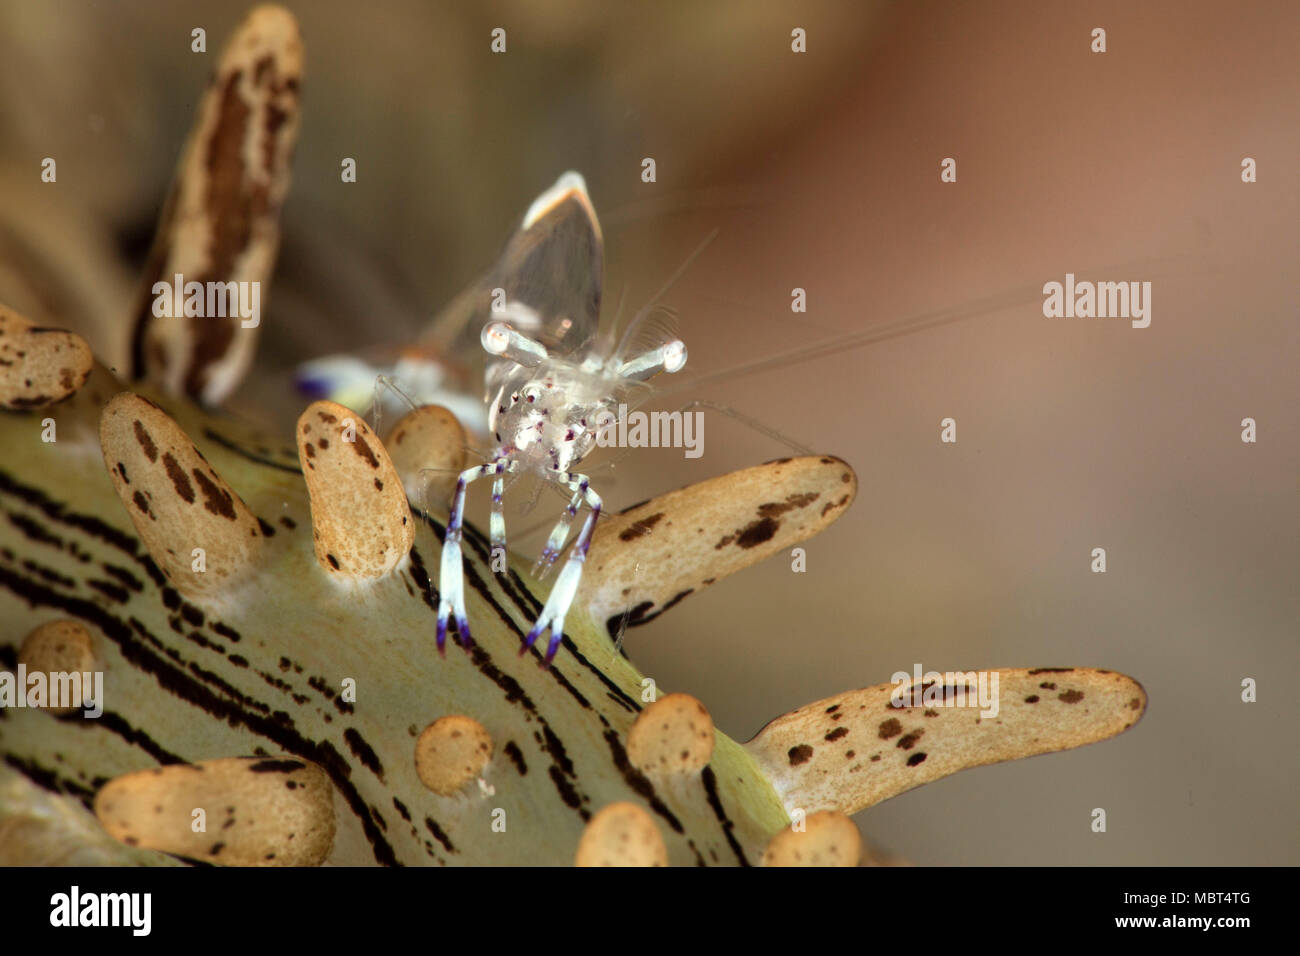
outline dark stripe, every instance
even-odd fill
[[[143,583],[126,569],[106,562],[101,562],[101,566],[105,571],[125,585],[132,591],[138,593],[143,592]]]
[[[619,706],[630,712],[635,713],[636,709],[628,704],[623,698],[607,691],[606,696]]]
[[[531,592],[516,571],[509,569],[504,579],[500,575],[496,576],[503,590],[521,612],[526,619],[536,619],[544,605]],[[635,713],[640,710],[640,705],[606,674],[581,653],[569,636],[565,635],[562,640],[562,647],[568,651],[578,663],[589,671],[613,694],[623,699]],[[486,564],[489,560],[489,543],[482,533],[467,523],[464,527],[465,538],[476,550]],[[591,705],[558,673],[558,681],[570,693],[576,695],[586,709]],[[475,586],[475,590],[496,607],[485,588]],[[540,650],[535,649],[535,656],[541,657]],[[553,664],[548,670],[553,672],[557,670]],[[523,633],[516,628],[516,633],[523,637]],[[425,515],[426,521],[433,524],[432,520]],[[507,582],[513,583],[514,587],[508,586]]]
[[[67,778],[62,778],[54,771],[40,765],[34,761],[25,761],[13,754],[4,754],[5,763],[25,776],[40,787],[55,793],[65,793],[79,798],[89,810],[93,803],[93,792],[79,783]]]
[[[517,703],[538,719],[548,740],[552,739],[559,745],[559,738],[555,735],[531,698],[517,680],[495,665],[490,654],[476,642],[469,649],[471,660],[479,671],[495,683],[504,693],[508,702]],[[556,762],[558,758],[553,750],[546,748],[553,758],[551,777],[563,802],[577,811],[585,822],[591,816],[582,804],[589,802],[589,797],[579,792],[565,780],[565,773],[572,775],[572,763],[566,767]],[[466,584],[483,598],[494,611],[505,626],[522,640],[525,636],[514,620],[495,599],[472,563],[466,561],[464,569]],[[433,598],[434,590],[430,582],[422,588],[424,602],[436,615],[438,602]],[[422,517],[440,539],[445,538],[445,529],[424,513]],[[589,709],[591,705],[566,681],[560,684]],[[427,582],[428,576],[413,547],[411,554],[416,558],[413,563]],[[481,548],[476,548],[481,555],[488,553]],[[602,722],[608,727],[608,722],[602,717]],[[558,752],[564,753],[561,744]]]
[[[30,540],[39,544],[48,544],[60,550],[64,548],[64,543],[61,538],[51,533],[42,525],[28,516],[8,511],[7,516],[12,524],[16,527]]]
[[[384,770],[382,764],[374,750],[356,729],[350,727],[344,731],[344,739],[354,755],[363,765],[383,781]]]
[[[615,766],[622,774],[629,787],[645,799],[656,813],[663,817],[676,833],[685,833],[682,824],[657,795],[650,780],[632,764],[621,742],[619,733],[611,729],[605,732],[604,737],[610,748]]]
[[[260,456],[241,447],[232,440],[221,435],[209,428],[204,428],[203,434],[205,438],[234,453],[251,461],[276,469],[299,475],[303,474],[301,468],[288,465]]]
[[[75,590],[77,586],[77,581],[65,576],[30,559],[23,559],[22,564],[23,568],[38,575],[45,580],[71,590]]]
[[[626,709],[635,713],[641,711],[641,705],[636,699],[626,693],[623,689],[579,651],[573,641],[566,634],[562,641],[562,647],[566,650],[583,666],[599,679],[606,686],[609,696],[617,698],[617,702]]]
[[[702,772],[702,778],[709,803],[722,826],[724,836],[736,855],[741,865],[747,867],[751,865],[747,859],[742,847],[736,839],[733,832],[734,824],[728,817],[718,794],[716,777],[711,767],[707,765]]]
[[[527,766],[521,750],[514,740],[510,740],[506,744],[503,750],[506,755],[515,765],[520,775],[523,776],[527,774]]]
[[[350,779],[351,767],[328,741],[313,741],[299,734],[291,722],[249,713],[232,701],[221,697],[132,638],[131,628],[90,601],[62,596],[34,581],[0,568],[0,583],[32,606],[51,606],[93,623],[104,635],[117,644],[124,658],[133,666],[155,677],[162,688],[233,727],[242,725],[257,734],[273,741],[283,750],[320,765],[329,775],[360,822],[377,861],[382,865],[398,865],[396,855],[377,827],[359,792]],[[144,630],[137,620],[131,623],[138,630]]]
[[[84,712],[79,711],[59,717],[60,722],[66,724],[75,724],[87,729],[105,729],[117,735],[127,742],[142,749],[161,764],[166,765],[189,762],[183,758],[167,750],[157,743],[145,732],[133,726],[119,714],[105,710],[99,718],[93,719],[84,717]]]
[[[457,852],[446,833],[442,829],[431,817],[426,816],[424,821],[426,826],[433,835],[444,847],[448,852],[453,853]]]
[[[16,496],[32,505],[54,520],[76,528],[119,549],[138,561],[138,544],[135,538],[107,524],[96,517],[68,511],[64,506],[46,496],[40,489],[20,483],[7,473],[0,469],[0,492]]]

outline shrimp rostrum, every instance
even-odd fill
[[[450,619],[455,618],[458,641],[468,648],[472,636],[466,612],[462,559],[463,515],[468,488],[481,477],[493,479],[489,531],[493,557],[505,556],[506,532],[503,503],[506,475],[530,473],[567,491],[572,498],[552,529],[537,563],[537,573],[545,577],[565,548],[574,521],[585,505],[587,514],[540,613],[519,651],[523,654],[549,629],[545,663],[551,662],[563,639],[565,619],[576,593],[603,501],[578,466],[597,444],[599,429],[613,425],[619,403],[659,372],[678,372],[686,363],[686,347],[650,308],[635,316],[616,343],[612,330],[599,335],[603,243],[600,228],[581,176],[570,171],[533,203],[500,259],[477,289],[490,300],[479,337],[488,358],[486,371],[488,426],[494,441],[488,462],[461,472],[454,491],[442,549],[436,643],[443,653]]]

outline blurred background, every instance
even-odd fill
[[[1296,671],[1300,541],[1296,275],[1300,133],[1300,8],[1289,2],[1032,3],[715,2],[706,4],[326,2],[293,2],[307,49],[302,124],[276,277],[265,299],[259,363],[230,407],[284,424],[301,408],[289,385],[293,365],[315,355],[407,340],[491,261],[531,200],[567,168],[583,171],[606,232],[606,305],[642,306],[712,229],[720,233],[665,300],[680,311],[691,360],[681,380],[1020,288],[1020,300],[957,323],[674,393],[664,408],[697,398],[726,404],[858,470],[860,497],[844,518],[807,545],[807,574],[779,556],[698,595],[626,637],[629,656],[662,687],[699,696],[724,731],[743,741],[784,710],[906,670],[1078,665],[1120,670],[1144,682],[1151,708],[1137,728],[1100,746],[963,772],[858,815],[869,840],[920,864],[1296,864],[1300,857],[1295,809],[1297,700],[1280,678]],[[0,302],[84,331],[110,364],[125,360],[125,320],[174,165],[222,42],[247,9],[239,3],[94,2],[0,3]],[[788,453],[779,443],[709,412],[701,459],[655,448],[631,453],[600,489],[612,507]],[[1079,279],[1152,281],[1152,322],[1043,318],[1041,284]],[[58,158],[58,184],[39,183],[44,156]],[[207,29],[208,53],[189,52],[193,27]],[[340,183],[341,158],[357,159],[357,183]],[[792,288],[807,289],[808,313],[790,313]],[[1106,548],[1108,573],[1090,573],[1092,548]],[[1108,833],[1090,832],[1092,808],[1107,809]],[[507,53],[489,52],[492,28],[507,30]],[[957,420],[957,444],[939,442],[943,418]],[[1240,702],[1244,677],[1258,680],[1258,703]],[[1258,443],[1240,441],[1242,418],[1258,421]],[[1258,183],[1241,182],[1242,158],[1257,161]],[[957,160],[957,182],[939,181],[943,158]],[[1093,28],[1106,29],[1107,53],[1090,52]],[[657,183],[641,182],[642,158],[656,159]],[[807,31],[807,53],[791,52],[792,28]]]

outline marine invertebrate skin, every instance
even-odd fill
[[[859,865],[863,850],[861,836],[852,821],[841,812],[822,810],[808,816],[801,829],[789,828],[782,831],[770,841],[764,852],[763,865],[778,867],[851,867]]]
[[[667,851],[654,821],[640,806],[628,801],[608,805],[595,815],[584,831],[575,858],[575,865],[581,867],[668,866]]]
[[[425,786],[442,797],[454,794],[470,781],[478,777],[491,758],[493,747],[490,734],[477,720],[460,715],[448,715],[440,718],[425,728],[416,742],[415,749],[416,771]]]
[[[701,771],[709,763],[715,743],[715,731],[711,715],[701,702],[686,694],[673,693],[660,698],[642,711],[628,732],[627,746],[629,758],[638,769],[650,776]]]
[[[207,461],[184,432],[159,406],[135,394],[121,393],[108,404],[100,418],[100,441],[105,466],[120,497],[131,504],[128,513],[138,534],[168,580],[185,596],[217,595],[229,591],[254,569],[263,543],[275,531],[257,518]]]
[[[62,688],[47,683],[45,689],[47,700],[43,705],[53,713],[62,715],[73,713],[90,702],[93,684],[86,683],[96,669],[96,659],[90,634],[79,622],[68,620],[52,620],[34,629],[23,642],[18,652],[19,674],[24,667],[27,673],[56,674],[83,677],[80,681],[68,681],[69,688],[75,687],[74,699],[63,701],[55,700]]]
[[[165,204],[137,304],[131,332],[133,375],[211,405],[221,404],[243,377],[253,358],[260,327],[260,290],[270,278],[279,245],[279,213],[290,186],[289,168],[298,131],[298,91],[304,63],[296,19],[286,9],[270,4],[253,8],[226,45],[207,90],[198,107],[196,121],[182,155],[171,194]],[[258,291],[256,315],[190,308],[191,283],[196,283],[210,302],[212,283],[222,283],[218,298],[230,305],[226,283]]]
[[[857,476],[845,462],[832,456],[804,456],[782,459],[707,480],[638,504],[604,520],[595,534],[593,566],[578,593],[594,617],[605,620],[612,635],[628,610],[630,623],[645,623],[694,593],[826,529],[849,507],[857,492]]]
[[[987,715],[975,707],[954,707],[940,702],[953,696],[947,688],[933,683],[924,687],[938,702],[936,706],[897,706],[899,685],[894,683],[856,690],[804,706],[769,723],[745,746],[789,805],[831,808],[850,814],[959,769],[1081,744],[1117,734],[1131,727],[1145,710],[1146,696],[1140,684],[1125,675],[1088,668],[1034,668],[1030,669],[996,669],[998,693],[995,712]],[[962,690],[975,700],[975,673],[956,678]]]
[[[89,348],[81,337],[69,331],[39,327],[13,310],[0,305],[0,369],[22,369],[21,374],[6,374],[0,387],[0,408],[20,409],[50,405],[68,398],[85,383],[93,367],[93,360]]]
[[[827,528],[852,503],[857,482],[849,465],[828,455],[783,459],[672,491],[600,522],[590,563],[556,640],[565,650],[548,669],[538,648],[517,654],[543,610],[538,579],[517,556],[494,569],[491,539],[461,524],[464,610],[476,623],[469,651],[438,659],[428,641],[445,597],[430,562],[451,536],[447,512],[431,496],[425,512],[405,500],[422,468],[463,461],[463,433],[436,409],[412,411],[384,441],[357,418],[349,443],[341,405],[312,404],[299,422],[298,447],[201,408],[239,375],[242,343],[207,376],[192,377],[194,351],[159,352],[158,387],[124,384],[96,365],[64,394],[30,395],[32,407],[0,413],[0,668],[16,669],[25,636],[76,625],[78,654],[105,674],[99,718],[0,707],[0,861],[171,862],[178,857],[239,866],[321,863],[738,865],[857,862],[856,831],[844,815],[961,768],[1090,743],[1126,730],[1146,708],[1141,686],[1121,675],[1082,669],[1000,670],[999,716],[978,720],[976,711],[893,709],[888,685],[843,693],[776,719],[746,745],[715,728],[703,704],[680,695],[645,699],[643,676],[610,642],[609,623],[628,611],[635,623],[659,616],[693,592]],[[49,353],[26,351],[0,370],[0,395],[23,395]],[[46,417],[57,425],[57,441],[40,440]],[[245,126],[212,132],[245,143]],[[193,167],[182,163],[180,193],[188,194]],[[218,280],[243,274],[230,262]]]
[[[333,842],[335,824],[332,789],[327,775],[317,767],[301,761],[253,757],[212,760],[196,764],[177,764],[120,776],[102,788],[95,798],[95,813],[109,834],[129,845],[154,848],[204,862],[246,866],[291,865],[318,865],[326,859]],[[213,816],[211,829],[206,826],[209,812]]]
[[[1084,700],[1021,704],[1025,681],[1041,684],[1052,675],[1003,673],[1001,721],[975,723],[970,711],[915,718],[926,730],[927,762],[909,768],[894,741],[880,741],[891,760],[857,772],[835,747],[840,769],[821,771],[821,739],[836,728],[806,725],[803,711],[768,728],[746,749],[718,731],[709,765],[677,787],[642,773],[628,755],[628,735],[641,709],[642,674],[612,649],[601,615],[575,614],[562,657],[547,671],[514,653],[538,606],[529,572],[515,561],[505,576],[491,573],[487,541],[467,525],[467,596],[485,624],[469,655],[431,656],[427,634],[435,612],[427,567],[443,528],[434,517],[420,521],[408,562],[385,577],[341,586],[315,559],[306,488],[293,456],[186,405],[176,405],[176,428],[202,437],[207,464],[260,520],[256,571],[217,595],[188,596],[173,584],[132,529],[133,484],[116,489],[107,465],[77,442],[32,442],[37,413],[12,413],[0,419],[0,439],[16,450],[0,470],[0,505],[8,520],[0,572],[7,643],[54,617],[75,618],[89,631],[107,676],[103,719],[57,719],[32,709],[6,710],[0,724],[7,774],[40,780],[75,806],[116,776],[159,765],[261,752],[319,765],[341,797],[333,862],[478,863],[571,861],[588,818],[606,804],[634,799],[653,815],[673,863],[757,863],[769,837],[790,824],[784,801],[797,794],[807,809],[856,809],[917,782],[965,766],[1087,742],[1117,733],[1141,715],[1146,698],[1125,680],[1122,693],[1100,694],[1118,675],[1056,674],[1060,694],[1078,685]],[[436,796],[421,781],[413,754],[419,729],[444,714],[464,714],[484,725],[495,745],[482,774],[495,791]],[[795,790],[775,770],[791,746],[818,744],[804,771],[817,771],[818,789]],[[40,843],[51,856],[87,846],[84,823],[62,823]],[[77,434],[80,417],[97,413],[94,378],[85,394],[58,408],[61,433]],[[4,816],[32,821],[58,818],[34,796],[8,796]],[[725,490],[761,517],[769,489],[751,476]],[[155,514],[186,505],[175,485],[162,481],[153,490]],[[609,558],[666,528],[665,519],[638,536],[610,539]],[[124,397],[109,402],[104,416],[150,405]],[[878,689],[868,710],[878,725],[889,695]],[[702,497],[724,498],[716,480],[694,490]],[[495,810],[506,812],[505,833],[489,828]],[[803,463],[763,465],[773,477]],[[858,788],[879,766],[884,782]],[[592,585],[602,591],[601,569],[591,567]],[[693,496],[686,488],[671,495],[680,504]],[[671,515],[670,501],[648,503]]]
[[[383,577],[406,557],[413,543],[415,527],[403,485],[381,442],[360,417],[336,403],[322,401],[311,404],[300,417],[296,428],[299,456],[312,504],[312,524],[317,558],[322,568],[349,578]]]

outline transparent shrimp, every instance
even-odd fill
[[[580,175],[569,171],[533,203],[494,266],[438,316],[417,347],[439,354],[460,353],[476,338],[488,359],[485,371],[486,426],[492,443],[484,462],[459,474],[451,501],[441,557],[436,642],[443,654],[453,616],[458,643],[470,647],[471,629],[466,608],[462,546],[466,497],[473,482],[492,477],[489,537],[494,558],[506,550],[505,495],[510,477],[531,474],[556,487],[569,502],[554,524],[534,570],[544,579],[569,545],[569,551],[541,611],[522,643],[522,655],[550,630],[542,664],[549,665],[562,643],[566,618],[577,591],[604,501],[579,466],[596,445],[600,430],[617,422],[615,410],[628,400],[634,409],[653,392],[645,383],[661,373],[676,373],[686,365],[687,350],[676,331],[676,314],[657,303],[714,236],[705,241],[615,340],[612,327],[600,329],[602,231]],[[1040,295],[1035,286],[966,305],[807,344],[776,356],[692,378],[683,375],[675,387],[653,389],[660,396],[708,383],[769,370],[1009,307]],[[729,415],[798,450],[807,450],[739,412],[706,401],[686,407],[707,407]],[[572,527],[585,507],[587,514],[571,546]],[[407,404],[426,404],[424,393]]]
[[[576,594],[603,500],[577,466],[597,445],[598,430],[611,422],[620,401],[658,373],[677,373],[687,362],[686,345],[649,320],[654,312],[636,317],[617,346],[611,346],[612,336],[598,336],[602,242],[600,228],[580,174],[568,172],[531,206],[499,262],[486,278],[492,302],[490,320],[481,326],[480,341],[490,360],[485,377],[489,390],[488,427],[495,444],[486,464],[467,469],[457,479],[443,544],[436,639],[441,653],[453,617],[459,642],[467,647],[472,637],[465,605],[462,544],[465,499],[471,483],[487,476],[494,478],[489,540],[494,553],[506,549],[506,530],[502,499],[506,474],[528,472],[571,493],[570,503],[555,524],[539,560],[539,571],[548,570],[565,546],[577,515],[585,505],[587,514],[542,609],[520,648],[523,654],[550,630],[543,663],[550,664],[563,640],[565,620]]]

